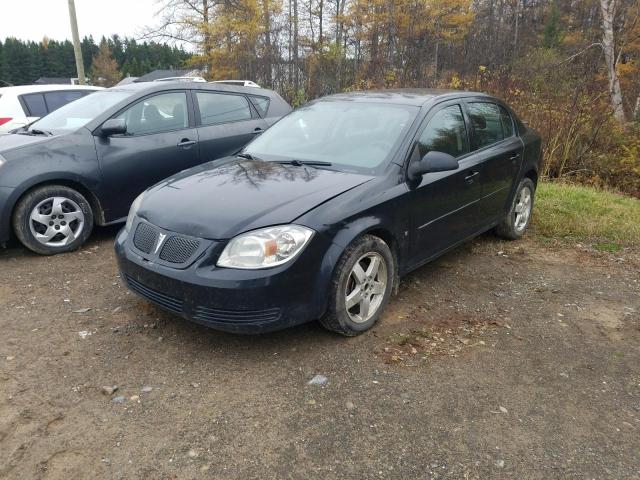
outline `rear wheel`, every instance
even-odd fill
[[[378,320],[391,295],[395,273],[394,258],[387,244],[379,238],[371,235],[365,235],[357,240],[345,250],[335,270],[331,288],[328,311],[320,321],[323,326],[328,329],[346,336],[355,336],[371,328]]]
[[[504,219],[496,228],[496,233],[501,237],[512,240],[520,239],[525,233],[530,223],[534,200],[535,189],[535,185],[532,180],[528,178],[524,178],[520,183],[516,192],[510,211]]]
[[[76,249],[85,243],[93,228],[93,213],[90,205],[83,195],[71,188],[59,185],[48,185],[35,189],[24,196],[18,203],[14,211],[13,224],[16,235],[23,245],[34,252],[45,255],[51,255],[71,251]]]

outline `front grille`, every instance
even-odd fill
[[[137,227],[134,235],[133,242],[137,249],[147,254],[151,253],[157,242],[159,234],[158,230],[152,226],[144,222],[140,222]]]
[[[179,299],[160,292],[144,285],[134,279],[130,275],[126,275],[126,280],[130,288],[139,295],[157,304],[166,309],[179,314],[183,312],[183,301]]]
[[[176,264],[183,264],[194,254],[200,245],[200,241],[173,236],[166,241],[161,251],[159,258],[164,261]]]
[[[237,324],[238,323],[268,323],[276,321],[280,318],[281,312],[280,308],[273,308],[261,310],[227,310],[217,309],[201,306],[197,306],[194,312],[194,318],[204,322],[227,323]]]

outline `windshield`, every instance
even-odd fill
[[[345,101],[321,101],[301,108],[285,117],[248,145],[244,152],[261,159],[269,161],[298,160],[304,162],[331,162],[333,168],[361,173],[372,173],[388,159],[397,147],[416,115],[419,109],[413,106]]]
[[[37,121],[30,126],[30,130],[35,129],[56,134],[60,134],[72,131],[84,126],[89,122],[101,114],[121,101],[131,96],[132,92],[106,90],[93,93],[63,106]]]

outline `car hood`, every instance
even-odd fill
[[[290,223],[303,214],[336,196],[370,180],[371,176],[320,169],[307,166],[296,166],[260,161],[223,159],[186,170],[158,184],[147,191],[137,214],[161,228],[198,237],[212,239],[227,239],[245,231],[272,225]]]
[[[7,134],[5,135],[0,135],[0,153],[2,153],[18,148],[29,145],[34,145],[38,143],[42,143],[50,140],[55,137],[40,135]]]

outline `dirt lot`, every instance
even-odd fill
[[[535,479],[640,479],[640,262],[636,253],[599,254],[577,246],[551,247],[529,240],[505,244],[487,235],[408,276],[377,328],[353,340],[329,334],[315,324],[261,337],[234,336],[211,331],[166,314],[128,293],[119,280],[112,253],[113,230],[101,230],[83,251],[51,258],[36,257],[15,246],[0,253],[0,479],[180,479],[203,478],[228,479],[440,479],[530,478]],[[317,373],[329,378],[326,387],[306,384]],[[116,393],[104,394],[101,387],[118,385]]]

